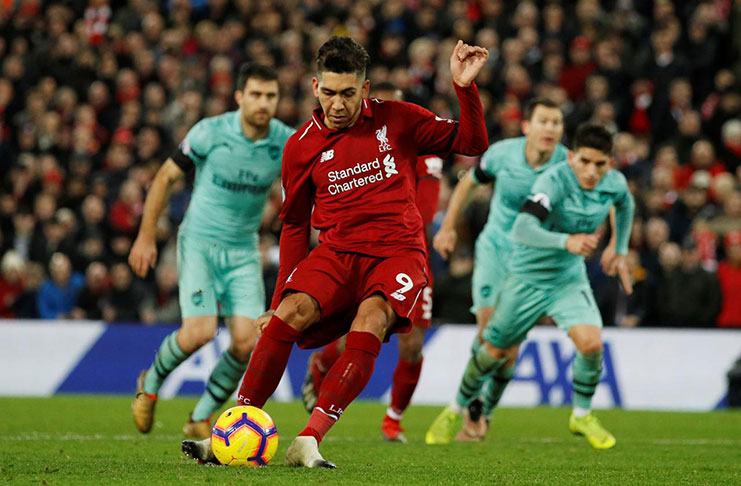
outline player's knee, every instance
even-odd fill
[[[298,331],[303,331],[319,319],[319,308],[317,302],[310,296],[304,293],[293,293],[286,296],[281,302],[276,311],[276,315],[290,326]]]
[[[240,362],[246,362],[249,360],[250,356],[256,345],[256,336],[252,335],[244,336],[237,339],[233,339],[230,349],[231,354]]]
[[[495,359],[510,358],[511,354],[507,348],[503,348],[497,347],[486,341],[484,344],[488,353],[491,357]]]
[[[211,341],[215,335],[215,329],[205,325],[203,326],[195,326],[181,329],[178,341],[182,349],[186,352],[193,352]]]
[[[599,337],[594,337],[590,338],[584,339],[574,343],[578,351],[583,354],[592,354],[601,353],[603,350],[603,343]]]

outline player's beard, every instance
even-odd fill
[[[243,115],[243,119],[245,123],[254,127],[259,130],[266,128],[269,124],[272,117],[270,115],[267,111],[263,112],[257,112]]]

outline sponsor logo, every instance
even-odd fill
[[[320,163],[322,163],[330,160],[334,158],[334,150],[329,150],[321,153]]]
[[[392,149],[387,136],[387,126],[383,125],[381,129],[376,130],[376,137],[379,142],[379,152],[383,153],[388,151]]]
[[[386,178],[390,178],[393,175],[398,174],[395,163],[395,158],[388,154],[387,154],[383,161],[385,174],[386,174]]]

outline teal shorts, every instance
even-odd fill
[[[496,347],[506,349],[519,344],[524,341],[529,331],[543,315],[551,316],[560,329],[567,331],[575,325],[593,325],[601,328],[603,324],[600,313],[588,281],[580,279],[562,286],[542,288],[529,285],[515,276],[509,275],[497,301],[495,315],[484,330],[484,340]]]
[[[504,244],[492,241],[488,238],[478,237],[475,246],[475,260],[472,278],[472,291],[473,305],[469,310],[475,315],[481,308],[494,306],[507,278],[507,264],[511,251],[509,241]]]
[[[183,318],[206,315],[239,316],[255,319],[265,311],[265,294],[260,251],[253,247],[245,248],[225,246],[179,234],[177,244],[177,254],[179,277],[179,300]]]

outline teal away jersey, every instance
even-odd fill
[[[280,176],[283,147],[294,130],[278,120],[271,120],[268,136],[255,142],[244,136],[239,118],[239,110],[204,119],[193,126],[181,144],[174,159],[181,168],[185,169],[194,164],[196,171],[193,193],[180,230],[183,235],[231,246],[257,246],[257,235],[265,203],[273,181]]]
[[[529,200],[541,207],[545,218],[542,222],[542,227],[548,231],[565,234],[594,233],[607,217],[611,206],[615,205],[617,212],[629,214],[628,218],[632,221],[633,198],[628,189],[625,177],[619,171],[609,170],[594,190],[586,191],[581,188],[573,171],[568,163],[563,163],[549,169],[538,177],[532,188]],[[538,248],[517,243],[514,247],[510,263],[510,272],[525,282],[538,286],[559,286],[577,279],[587,279],[583,256],[571,254],[565,248]],[[625,230],[630,233],[630,222]]]
[[[498,246],[507,248],[511,246],[509,234],[517,214],[529,195],[531,187],[539,174],[567,158],[568,149],[560,143],[556,146],[551,158],[544,164],[536,169],[532,168],[525,159],[525,136],[503,140],[492,144],[482,158],[480,164],[480,168],[487,176],[496,179],[494,193],[490,203],[490,210],[487,222],[479,237],[496,241]]]

